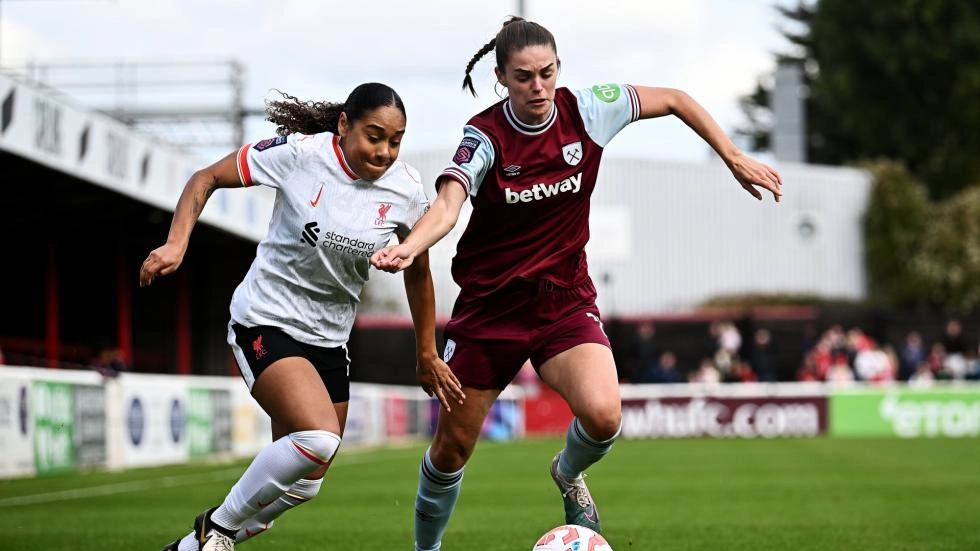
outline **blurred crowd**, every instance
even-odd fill
[[[823,333],[814,345],[805,352],[798,374],[797,380],[844,382],[855,381],[884,382],[898,380],[921,385],[937,380],[959,380],[980,378],[980,368],[977,345],[969,343],[958,320],[949,320],[940,339],[927,343],[918,331],[909,331],[897,348],[891,344],[878,342],[864,333],[861,329],[853,328],[845,332],[840,326],[832,326]]]
[[[46,367],[55,367],[63,369],[88,370],[96,371],[105,377],[116,377],[121,373],[130,370],[129,364],[123,351],[116,345],[104,343],[92,349],[95,354],[83,361],[61,361],[52,365],[45,359],[33,354],[11,354],[11,365]],[[0,366],[8,365],[8,359],[4,354],[3,349],[0,347]]]
[[[800,349],[795,375],[796,381],[823,381],[841,384],[857,381],[876,383],[904,381],[911,385],[925,386],[937,380],[955,380],[980,379],[980,355],[977,344],[966,338],[960,321],[953,319],[946,322],[941,338],[928,343],[917,330],[907,332],[902,342],[893,344],[876,340],[857,327],[846,329],[840,325],[832,325],[821,333],[805,340]],[[714,321],[708,327],[711,354],[690,365],[680,365],[676,353],[656,338],[656,326],[651,322],[637,323],[633,345],[632,372],[628,382],[640,384],[694,382],[706,383],[723,382],[771,382],[779,380],[772,334],[766,329],[756,329],[746,344],[736,324],[730,321]]]

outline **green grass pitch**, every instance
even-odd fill
[[[639,550],[980,550],[980,443],[975,439],[866,440],[788,439],[784,440],[721,440],[619,441],[608,458],[590,470],[588,482],[599,507],[606,536],[616,551]],[[188,530],[195,514],[219,501],[247,463],[198,464],[114,473],[100,472],[0,481],[0,550],[156,550]],[[273,530],[239,547],[246,550],[412,550],[413,499],[423,444],[407,447],[341,452],[318,498],[282,517]],[[466,472],[461,498],[444,540],[444,550],[530,550],[539,535],[563,521],[560,499],[548,474],[549,462],[562,443],[558,440],[528,440],[509,443],[481,443]]]

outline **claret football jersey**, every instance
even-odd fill
[[[348,165],[339,144],[339,137],[330,132],[312,135],[295,134],[268,139],[242,147],[238,153],[238,167],[243,186],[264,185],[277,190],[267,235],[258,244],[256,256],[245,278],[235,291],[231,305],[231,316],[234,321],[247,326],[270,325],[278,327],[298,341],[317,346],[335,347],[346,343],[353,323],[359,295],[369,276],[371,254],[386,245],[394,235],[405,236],[427,209],[428,204],[417,170],[398,160],[376,181],[361,180]]]
[[[454,279],[464,291],[479,295],[490,293],[516,278],[547,279],[559,285],[569,287],[579,285],[589,276],[584,250],[589,237],[590,198],[594,189],[603,149],[619,131],[639,117],[640,107],[635,90],[629,85],[605,84],[573,92],[566,88],[556,89],[553,111],[543,123],[536,126],[526,125],[516,117],[508,100],[501,101],[471,119],[464,128],[463,137],[450,164],[441,174],[464,186],[472,202],[473,214],[458,244],[452,267]]]

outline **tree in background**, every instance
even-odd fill
[[[937,305],[950,312],[966,312],[980,309],[980,187],[973,187],[933,206],[932,223],[925,224],[919,251],[912,257],[911,278],[922,283],[922,294],[929,304]]]
[[[902,165],[889,161],[880,161],[866,165],[874,177],[869,206],[864,221],[865,262],[869,286],[869,299],[876,305],[888,307],[907,307],[925,305],[929,302],[917,270],[913,269],[914,259],[921,261],[921,252],[927,225],[932,221],[934,209],[927,197],[925,188],[913,178]]]
[[[866,165],[874,177],[869,206],[864,221],[864,238],[870,301],[877,306],[907,308],[936,308],[954,314],[980,310],[980,186],[971,187],[946,200],[930,203],[924,186],[913,178],[903,166],[894,162],[884,161]]]
[[[793,8],[776,8],[797,31],[783,30],[784,36],[796,47],[794,52],[777,56],[781,62],[802,63],[809,92],[807,103],[808,145],[807,152],[810,163],[843,164],[868,159],[888,158],[902,161],[916,178],[924,182],[932,199],[947,198],[969,185],[980,183],[980,53],[980,3],[975,0],[893,0],[886,2],[863,0],[821,0],[817,3],[801,1]],[[741,100],[749,125],[741,131],[756,149],[769,149],[771,120],[768,105],[772,85],[762,80],[755,91]]]

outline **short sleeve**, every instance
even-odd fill
[[[414,192],[407,205],[405,223],[405,227],[399,226],[396,230],[396,235],[400,238],[405,238],[414,226],[429,209],[429,201],[421,184],[421,178],[419,172],[408,164],[404,164],[406,170],[409,174],[416,185]]]
[[[237,161],[240,178],[244,186],[261,185],[278,188],[285,179],[295,168],[298,155],[298,145],[296,135],[279,136],[243,146],[238,152]]]
[[[619,131],[639,118],[640,108],[638,97],[634,88],[630,85],[608,84],[601,84],[585,89],[579,90],[575,92],[580,113],[585,125],[586,131],[592,140],[601,147],[605,147]]]
[[[475,196],[495,158],[494,149],[488,137],[478,129],[470,124],[464,127],[463,137],[450,164],[443,171],[440,175],[449,177],[463,185],[470,197]]]

